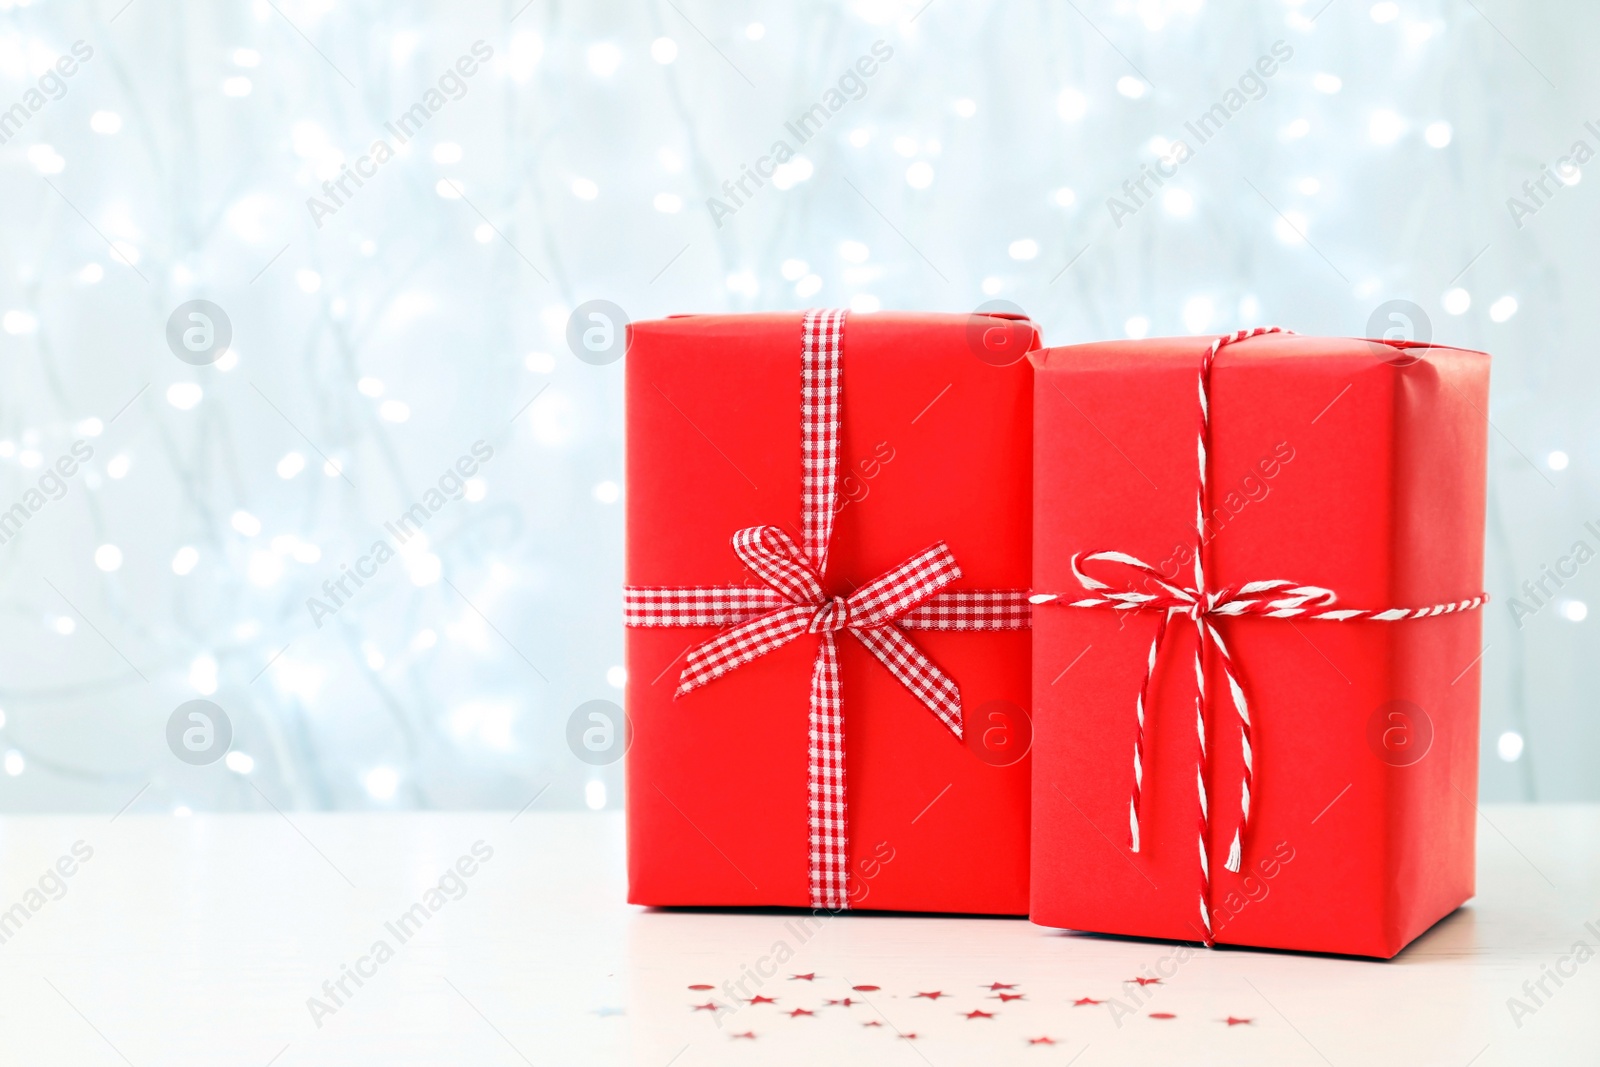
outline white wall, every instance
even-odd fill
[[[81,39],[94,52],[0,149],[0,511],[81,438],[94,454],[0,551],[1,810],[116,809],[137,793],[139,809],[520,805],[548,784],[543,805],[617,804],[620,764],[593,770],[567,751],[566,719],[583,700],[619,697],[621,514],[621,365],[587,366],[565,348],[566,316],[581,300],[609,298],[633,316],[837,304],[965,311],[994,296],[1027,308],[1055,344],[1147,331],[1208,333],[1271,321],[1305,332],[1364,333],[1375,307],[1402,298],[1424,308],[1436,340],[1492,350],[1495,361],[1484,705],[1485,798],[1597,799],[1594,618],[1554,603],[1517,628],[1508,598],[1597,524],[1595,182],[1565,186],[1518,228],[1505,201],[1580,139],[1600,150],[1600,98],[1589,48],[1600,28],[1593,5],[1416,2],[1142,3],[547,3],[194,5],[108,1],[12,7],[0,14],[0,109],[27,100],[45,65]],[[318,628],[305,603],[481,439],[495,449],[469,499],[448,500],[405,551]],[[1168,183],[1182,193],[1115,223],[1105,201],[1281,39],[1294,53]],[[879,39],[894,53],[801,151],[804,158],[716,226],[706,199],[758,158]],[[335,212],[314,219],[306,200],[367,148],[481,39],[494,56]],[[163,730],[176,705],[204,694],[224,707],[250,765],[187,767],[170,754]],[[230,319],[236,361],[192,367],[168,351],[167,318],[189,298],[212,299]],[[1596,601],[1593,564],[1560,590],[1563,601]],[[1526,739],[1517,761],[1495,754],[1505,731]],[[1448,313],[1444,294],[1459,286],[1471,307]],[[182,546],[196,550],[191,573],[173,573]],[[1432,124],[1448,122],[1448,144],[1428,144]]]

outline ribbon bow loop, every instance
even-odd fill
[[[959,737],[962,733],[960,688],[899,631],[894,623],[960,577],[961,571],[947,545],[938,542],[862,586],[848,597],[827,597],[815,566],[788,534],[775,526],[742,529],[731,539],[735,551],[752,573],[788,602],[717,635],[690,652],[675,696],[683,695],[807,633],[821,635],[830,644],[834,634],[848,630],[907,688]]]
[[[824,600],[820,574],[812,562],[788,534],[780,528],[768,525],[741,529],[733,535],[731,542],[735,553],[749,570],[793,604],[821,604]]]
[[[931,546],[857,589],[848,599],[854,627],[876,627],[900,619],[917,606],[961,577],[962,572],[946,544],[941,541]]]

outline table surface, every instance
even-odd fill
[[[1247,950],[1188,950],[1173,944],[1067,934],[1015,920],[845,914],[798,932],[793,912],[652,911],[625,905],[624,825],[616,813],[333,814],[0,817],[0,1064],[191,1064],[625,1063],[657,1067],[720,1063],[1047,1064],[1445,1064],[1600,1063],[1600,966],[1574,945],[1600,950],[1600,807],[1487,807],[1479,824],[1479,896],[1390,962]],[[772,978],[744,977],[748,998],[772,998],[727,1012],[710,1007],[780,943],[794,954]],[[1151,972],[1168,976],[1144,988],[1125,982]]]

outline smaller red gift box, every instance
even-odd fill
[[[627,796],[629,901],[649,905],[758,905],[1022,914],[1027,910],[1029,770],[1025,737],[1029,643],[1031,367],[1023,355],[1039,345],[1033,324],[1001,316],[813,312],[680,317],[631,326],[626,371],[627,435]]]
[[[1373,341],[1300,337],[1268,329],[1207,340],[1169,339],[1092,344],[1035,353],[1034,759],[1032,920],[1043,925],[1114,934],[1389,957],[1473,895],[1489,356],[1479,352]]]

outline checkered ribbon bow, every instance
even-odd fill
[[[849,632],[959,739],[963,735],[960,688],[900,631],[908,629],[1009,630],[1029,628],[1032,613],[1024,590],[944,590],[962,574],[946,544],[938,542],[843,597],[825,593],[824,578],[836,498],[842,344],[844,311],[814,311],[803,320],[802,373],[804,550],[780,527],[760,526],[739,530],[731,540],[736,555],[765,586],[674,588],[628,587],[625,591],[625,624],[632,626],[729,626],[690,652],[675,696],[681,696],[806,634],[819,637],[810,688],[809,802],[810,810],[810,895],[813,908],[848,909],[848,839],[841,683],[835,634]]]
[[[734,551],[749,568],[783,598],[783,605],[718,635],[690,652],[676,695],[682,695],[807,633],[821,635],[813,679],[813,693],[836,694],[840,688],[834,634],[848,630],[959,738],[962,730],[959,687],[891,624],[962,575],[944,542],[936,543],[843,598],[825,596],[820,575],[785,531],[769,526],[740,530],[733,538]]]
[[[1249,824],[1254,763],[1249,702],[1227,646],[1214,623],[1217,618],[1245,616],[1333,621],[1397,621],[1478,609],[1489,599],[1486,592],[1465,600],[1417,608],[1364,609],[1336,608],[1337,596],[1333,590],[1282,579],[1252,581],[1208,592],[1203,559],[1209,438],[1209,376],[1218,352],[1225,346],[1262,334],[1287,332],[1278,327],[1261,327],[1215,338],[1202,360],[1199,379],[1198,483],[1193,587],[1180,586],[1145,561],[1121,552],[1107,551],[1074,554],[1071,563],[1074,576],[1089,596],[1068,601],[1059,594],[1037,594],[1028,598],[1035,604],[1056,603],[1065,607],[1161,612],[1135,702],[1137,726],[1133,755],[1133,783],[1129,811],[1130,851],[1141,851],[1140,814],[1147,708],[1154,671],[1171,622],[1176,616],[1192,619],[1199,635],[1194,664],[1196,681],[1197,783],[1200,816],[1199,823],[1200,911],[1208,945],[1213,934],[1208,903],[1210,897],[1206,725],[1209,704],[1204,666],[1208,647],[1215,649],[1239,723],[1242,758],[1240,813],[1225,864],[1227,871],[1240,871],[1243,843]],[[1088,575],[1084,563],[1121,564],[1140,576],[1117,585]]]

